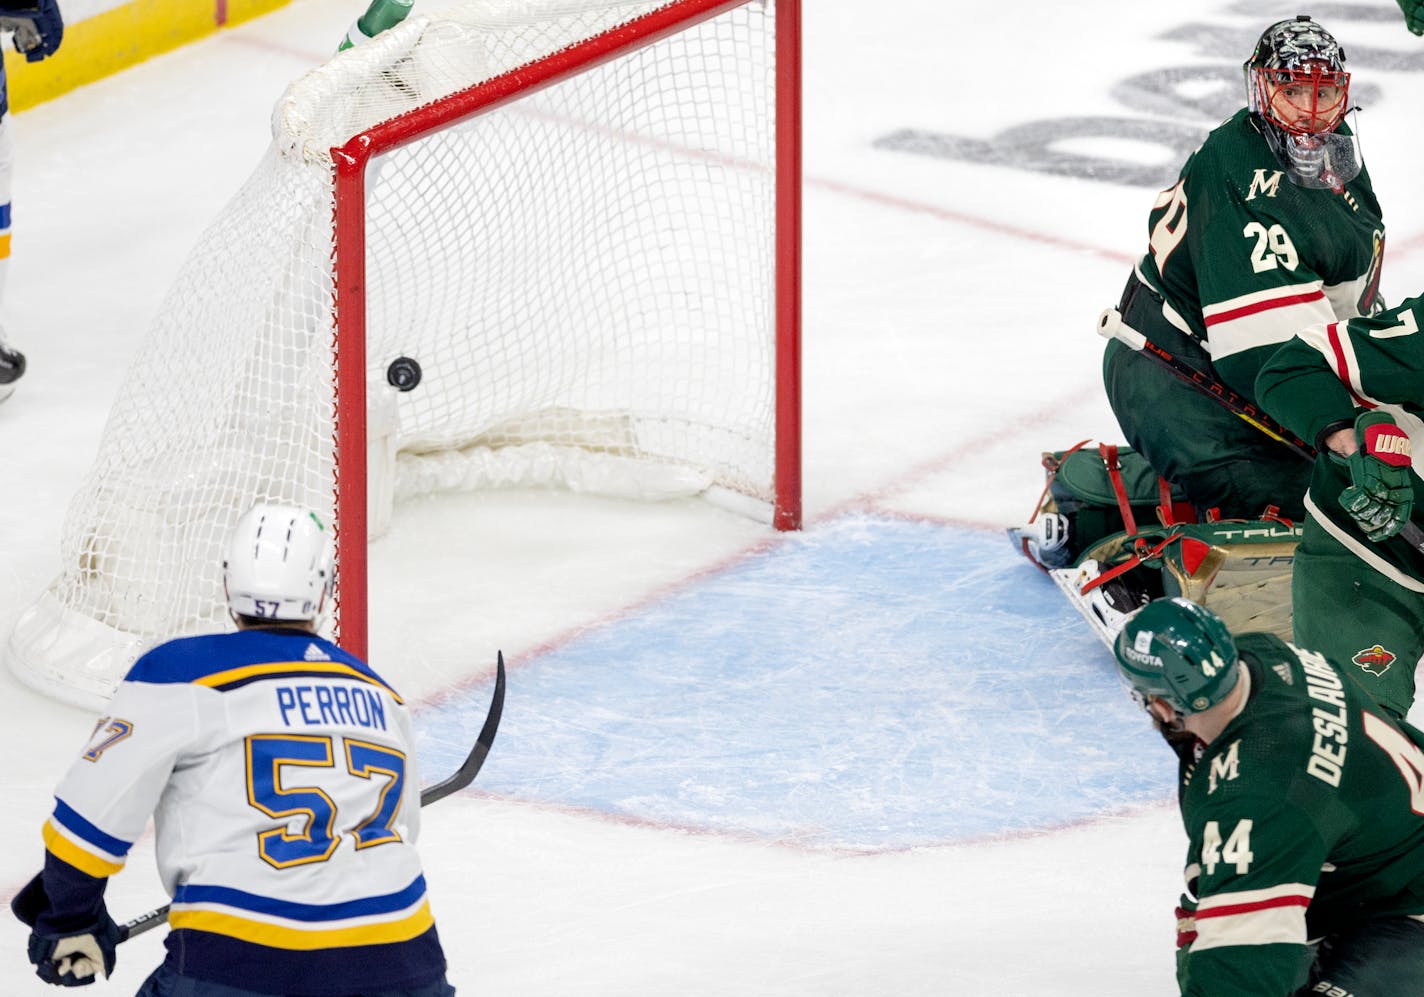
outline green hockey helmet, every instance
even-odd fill
[[[1238,683],[1237,652],[1233,638],[1224,623],[1213,612],[1184,598],[1154,599],[1127,621],[1114,646],[1119,673],[1131,690],[1146,702],[1156,698],[1164,699],[1177,712],[1186,715],[1200,713],[1221,702]]]

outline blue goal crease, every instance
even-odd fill
[[[1172,796],[1174,768],[1161,759],[1161,744],[1117,682],[1106,650],[1048,578],[1028,564],[999,533],[873,516],[850,516],[810,530],[523,665],[511,679],[500,735],[479,779],[484,791],[648,822],[754,836],[806,846],[872,851],[929,845],[1061,826]],[[447,698],[416,718],[422,770],[440,773],[457,766],[471,738],[469,716],[483,716],[485,688]]]

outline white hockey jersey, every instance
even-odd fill
[[[75,903],[123,866],[127,854],[153,814],[160,877],[172,897],[168,962],[177,973],[250,989],[311,997],[419,986],[440,979],[445,967],[414,842],[419,832],[420,794],[408,712],[399,696],[370,667],[325,640],[296,629],[262,630],[173,640],[145,654],[125,677],[84,751],[57,789],[55,810],[45,826],[47,892]]]

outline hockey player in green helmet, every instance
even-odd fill
[[[1385,233],[1381,211],[1346,115],[1350,107],[1350,79],[1342,46],[1321,24],[1304,15],[1274,23],[1264,31],[1243,67],[1247,105],[1212,131],[1184,164],[1176,183],[1158,195],[1147,219],[1148,249],[1136,264],[1116,309],[1122,322],[1165,351],[1235,392],[1244,403],[1256,404],[1254,377],[1274,348],[1308,325],[1370,313],[1381,307],[1377,294]],[[1113,339],[1104,353],[1103,376],[1109,403],[1129,443],[1166,479],[1181,489],[1202,519],[1214,509],[1223,518],[1259,518],[1270,505],[1292,519],[1300,518],[1310,468],[1306,462],[1135,349]]]
[[[1127,622],[1115,646],[1119,674],[1179,757],[1179,803],[1188,841],[1185,869],[1187,889],[1178,912],[1178,980],[1183,997],[1282,997],[1324,993],[1368,997],[1424,994],[1424,733],[1383,713],[1353,678],[1317,653],[1295,647],[1266,632],[1232,635],[1213,612],[1182,598],[1152,601]]]

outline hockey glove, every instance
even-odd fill
[[[1406,25],[1411,32],[1417,35],[1424,35],[1424,0],[1396,0],[1404,14]]]
[[[1352,485],[1341,491],[1340,503],[1371,541],[1380,541],[1396,535],[1410,518],[1414,497],[1410,474],[1412,462],[1410,440],[1387,413],[1376,411],[1363,413],[1354,421],[1358,450],[1347,458]]]
[[[83,986],[95,982],[100,973],[107,979],[115,967],[117,947],[120,941],[120,929],[102,908],[97,918],[87,926],[65,933],[32,933],[29,938],[28,955],[40,979],[49,984],[63,986]]]
[[[101,905],[97,916],[90,923],[68,931],[32,931],[28,945],[29,961],[36,966],[36,974],[47,983],[62,986],[83,986],[94,982],[101,971],[106,979],[115,967],[117,945],[120,941],[120,930]],[[34,877],[11,901],[11,909],[17,918],[33,929],[40,918],[50,910],[50,904],[41,874]]]
[[[0,30],[13,31],[16,50],[25,55],[27,61],[35,62],[55,53],[62,41],[64,26],[62,16],[56,0],[33,0],[32,3],[9,3],[0,5]]]

